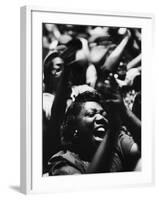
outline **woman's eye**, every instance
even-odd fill
[[[88,113],[87,111],[86,116],[93,117],[95,114],[95,112],[91,111],[89,112]]]

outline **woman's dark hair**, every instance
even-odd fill
[[[89,101],[93,101],[98,103],[101,104],[102,100],[102,96],[95,90],[91,91],[87,91],[82,93],[77,96],[75,100],[68,109],[65,115],[65,117],[61,128],[61,132],[62,144],[65,145],[71,145],[73,143],[73,139],[74,131],[76,130],[77,122],[77,117],[81,110],[82,104]]]

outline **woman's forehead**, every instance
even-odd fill
[[[63,62],[62,58],[58,57],[56,57],[52,60],[53,64],[58,64],[61,63],[59,64],[63,63]]]
[[[83,111],[87,110],[85,111],[90,110],[95,110],[93,109],[98,110],[103,110],[102,105],[100,103],[93,101],[89,101],[82,103],[81,110],[82,111]]]

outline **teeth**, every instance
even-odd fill
[[[105,131],[105,128],[104,127],[100,127],[96,129],[99,131]]]
[[[94,138],[95,140],[100,142],[101,141],[102,141],[105,135],[105,131],[106,132],[104,127],[98,127],[96,130],[95,135],[94,133]]]

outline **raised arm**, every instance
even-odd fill
[[[51,112],[51,126],[54,126],[51,128],[53,128],[59,132],[60,126],[63,119],[66,107],[66,103],[69,93],[70,95],[70,90],[68,82],[69,82],[69,77],[72,65],[73,65],[73,61],[75,57],[76,50],[80,49],[81,48],[81,44],[80,40],[73,39],[68,45],[68,47],[61,55],[64,61],[64,69],[62,73],[61,78],[57,87],[57,91],[55,97]]]
[[[114,108],[118,110],[122,123],[123,124],[124,124],[131,133],[135,141],[139,146],[140,148],[141,144],[141,122],[139,118],[138,119],[134,113],[128,108],[126,106],[123,100],[123,98],[120,89],[116,80],[113,75],[112,75],[110,79],[113,84],[113,88],[109,89],[112,97],[107,100],[107,103],[111,105],[114,105]],[[106,92],[106,96],[108,93],[109,92]],[[102,89],[103,90],[104,86]]]
[[[110,126],[110,130],[108,132],[105,136],[102,142],[98,148],[94,156],[90,165],[89,165],[87,173],[99,173],[110,172],[111,167],[114,153],[116,144],[117,144],[117,141],[120,128],[120,122],[118,116],[119,115],[114,115],[115,118],[111,120]]]
[[[69,96],[70,92],[69,83],[68,85],[69,79],[69,75],[71,70],[71,66],[75,56],[74,55],[77,49],[79,49],[79,48],[81,44],[79,41],[72,41],[68,46],[68,47],[61,55],[64,61],[64,69],[61,75],[57,88],[53,104],[51,110],[51,117],[49,122],[47,134],[45,136],[45,149],[44,149],[47,160],[51,157],[53,153],[55,153],[58,149],[61,143],[60,136],[60,128],[65,112],[66,108],[67,100]]]
[[[105,100],[103,102],[103,106],[108,112],[109,125],[109,129],[106,134],[102,142],[98,148],[90,165],[88,169],[88,173],[109,172],[110,172],[111,167],[112,165],[113,157],[116,145],[117,145],[118,137],[120,130],[121,124],[121,120],[119,110],[117,107],[112,104],[108,103],[110,104],[108,106],[107,94],[107,90],[103,82],[103,86],[100,91],[103,95],[105,98]]]
[[[88,173],[109,172],[111,168],[111,164],[112,164],[115,147],[117,145],[118,137],[120,130],[120,125],[124,123],[131,132],[134,139],[136,143],[133,143],[129,152],[129,157],[134,166],[136,166],[137,162],[140,157],[140,153],[141,141],[141,123],[139,119],[129,110],[126,107],[123,101],[119,91],[117,88],[113,88],[117,90],[111,91],[115,93],[113,94],[112,95],[112,99],[106,99],[105,102],[105,106],[108,107],[109,105],[109,112],[110,129],[108,133],[106,135],[95,154],[93,159],[88,169]],[[107,91],[104,91],[104,85],[101,89],[102,93],[107,96]],[[131,170],[136,170],[135,167]],[[114,85],[116,84],[114,80]]]
[[[140,54],[132,60],[127,64],[127,70],[129,70],[130,69],[141,65],[141,54]]]
[[[116,67],[119,62],[124,51],[128,43],[130,37],[130,33],[128,30],[126,35],[119,44],[106,59],[105,62],[101,68],[101,69],[104,73],[106,70],[109,71],[113,71]]]

